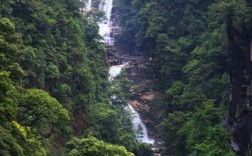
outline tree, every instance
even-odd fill
[[[214,107],[214,105],[211,101],[207,101],[201,106],[197,107],[197,108],[196,112],[192,115],[191,119],[187,121],[185,125],[181,128],[179,132],[181,134],[185,134],[186,138],[187,147],[192,154],[196,156],[206,155],[213,156],[233,156],[234,154],[231,150],[228,141],[228,136],[226,130],[219,123],[221,116],[221,112],[218,108]]]
[[[17,142],[17,141],[6,128],[5,130],[1,125],[0,127],[0,155],[9,156],[15,155],[20,156],[24,156],[24,151],[22,147]]]
[[[99,10],[95,9],[94,9],[92,10],[91,10],[86,14],[88,18],[92,20],[92,21],[97,23],[98,22],[102,22],[106,20],[107,20],[105,15],[104,11]]]
[[[18,55],[19,53],[18,48],[21,47],[21,37],[19,34],[15,33],[15,26],[10,20],[6,18],[2,18],[1,20],[0,18],[0,65],[1,69],[6,71],[10,71],[10,76],[12,79],[13,80],[19,80],[19,78],[23,75],[23,71],[18,61]]]
[[[67,154],[70,156],[89,155],[90,156],[133,156],[133,154],[129,152],[122,146],[113,145],[99,140],[94,137],[90,136],[86,137],[88,138],[73,138],[71,141],[67,142],[67,145],[69,149],[71,149],[69,153]]]
[[[0,122],[1,124],[5,124],[8,121],[10,121],[14,119],[16,115],[17,107],[17,102],[13,95],[15,95],[16,91],[15,92],[15,88],[12,83],[12,82],[9,77],[9,73],[5,71],[0,71],[0,114],[1,114],[0,118]]]
[[[249,40],[251,32],[251,4],[246,0],[241,1],[233,0],[218,1],[210,0],[192,0],[188,1],[156,0],[151,1],[145,0],[136,0],[132,1],[124,0],[117,0],[117,6],[121,20],[122,30],[118,36],[119,47],[121,43],[133,49],[129,51],[137,51],[137,54],[144,54],[153,58],[154,70],[155,77],[154,84],[157,90],[161,92],[161,110],[155,112],[159,114],[165,108],[167,114],[161,114],[163,117],[159,126],[160,138],[164,140],[168,148],[167,153],[175,155],[187,155],[191,154],[202,155],[217,155],[232,154],[227,144],[228,140],[223,138],[227,135],[226,129],[219,125],[224,114],[217,114],[206,111],[208,109],[217,112],[222,112],[224,106],[226,109],[228,86],[229,81],[227,64],[227,39],[223,17],[230,20],[228,24],[232,24],[241,34],[246,34],[247,44],[247,48],[245,48],[238,35],[234,37],[234,43],[238,42],[242,44],[241,49],[245,49],[249,50]],[[204,114],[209,113],[206,120],[202,123],[199,117],[197,123],[189,128],[184,126],[195,122],[197,113],[201,114],[204,120]],[[248,62],[244,60],[237,63],[237,67],[249,67]],[[248,71],[241,70],[235,74],[237,78],[244,74],[251,73]],[[240,54],[239,58],[250,55],[244,51],[236,51]],[[215,116],[215,120],[207,119],[211,116]],[[237,91],[237,97],[241,97],[240,91]],[[238,109],[233,109],[232,115]],[[213,136],[218,131],[220,135]],[[219,143],[224,145],[217,148]],[[178,132],[184,129],[184,133]],[[211,137],[206,133],[212,133]],[[212,153],[209,149],[212,148]],[[246,31],[248,33],[241,33]],[[187,149],[184,147],[191,147]],[[229,61],[234,61],[235,59]]]
[[[51,123],[55,123],[59,120],[70,120],[70,118],[67,110],[63,108],[63,107],[56,99],[52,97],[46,92],[42,90],[36,89],[28,89],[27,92],[22,95],[21,99],[18,104],[19,108],[18,113],[18,120],[21,125],[29,126],[33,126],[36,122],[42,122],[44,118],[45,120],[46,118],[46,122]]]
[[[185,155],[187,152],[185,140],[185,136],[183,133],[182,135],[178,133],[179,131],[183,126],[189,118],[190,114],[187,114],[183,112],[176,111],[172,113],[169,113],[167,117],[167,118],[162,121],[159,125],[158,127],[159,131],[158,131],[160,136],[161,136],[166,143],[167,148],[166,151],[176,156]]]

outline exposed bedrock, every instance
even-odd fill
[[[242,30],[238,30],[230,23],[228,23],[227,26],[228,39],[229,45],[228,43],[229,59],[228,57],[230,80],[231,84],[230,89],[229,117],[228,120],[231,127],[231,144],[233,149],[238,155],[243,156],[252,156],[252,80],[252,30],[244,28]]]
[[[131,94],[133,95],[131,100],[129,100],[130,105],[140,114],[142,120],[146,126],[148,133],[152,138],[156,138],[157,134],[156,135],[155,127],[158,123],[159,113],[160,115],[159,110],[162,110],[158,105],[154,103],[155,99],[159,97],[160,96],[158,92],[153,89],[153,84],[152,80],[154,75],[151,69],[151,65],[149,64],[140,64],[136,66],[134,65],[130,66],[127,68],[128,76],[131,81],[133,81],[133,84],[130,89]]]

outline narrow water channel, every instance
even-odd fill
[[[112,30],[113,28],[113,22],[111,18],[111,13],[113,6],[113,0],[101,0],[100,4],[98,9],[104,11],[107,19],[108,20],[97,24],[99,25],[99,33],[103,38],[102,42],[106,45],[110,45],[108,46],[114,45],[114,39]],[[136,136],[136,140],[140,142],[151,144],[152,144],[154,143],[154,139],[149,138],[148,133],[146,127],[142,121],[140,116],[138,112],[130,105],[128,104],[125,109],[128,110],[131,116],[131,120],[133,127],[132,127],[134,132]],[[128,63],[123,63],[125,64],[111,66],[109,72],[109,78],[108,76],[109,81],[113,81],[114,78],[119,75],[124,67],[128,65]],[[92,0],[88,0],[86,4],[86,10],[88,11],[92,9]]]
[[[150,138],[149,138],[147,130],[145,125],[142,121],[139,114],[132,106],[128,104],[125,108],[130,114],[131,118],[131,120],[133,127],[132,127],[134,132],[136,136],[136,139],[137,141],[149,144],[153,144],[155,140]],[[115,65],[110,67],[109,74],[109,80],[112,81],[113,81],[114,78],[119,75],[123,68],[129,64],[127,63],[120,65]]]

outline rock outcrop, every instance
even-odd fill
[[[231,22],[233,21],[230,19],[227,24],[228,42],[229,42],[228,46],[229,56],[228,60],[229,66],[229,71],[231,84],[230,89],[231,95],[230,93],[229,112],[229,116],[228,120],[231,127],[231,144],[233,149],[238,155],[243,156],[252,156],[252,29],[245,27],[238,30]]]
[[[128,73],[128,77],[132,82],[133,80],[133,86],[131,86],[130,91],[132,95],[133,98],[129,100],[129,104],[140,114],[142,120],[146,126],[148,133],[149,137],[156,138],[155,126],[158,124],[158,118],[156,106],[157,105],[153,106],[153,102],[158,96],[159,95],[157,91],[154,91],[152,81],[153,77],[153,73],[151,69],[151,65],[147,63],[141,63],[141,64],[129,66],[127,69]]]

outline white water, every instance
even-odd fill
[[[108,45],[113,45],[114,43],[114,38],[112,37],[111,36],[112,21],[110,20],[113,3],[113,0],[102,0],[99,6],[99,10],[103,10],[105,13],[108,20],[98,24],[99,26],[99,33],[103,38],[103,42]],[[154,140],[149,138],[148,135],[146,127],[142,121],[139,115],[134,109],[131,105],[127,105],[125,109],[129,111],[130,114],[132,119],[131,121],[133,126],[133,130],[136,136],[137,141],[146,143],[151,144],[155,143],[154,142]],[[124,67],[128,65],[128,63],[125,63],[121,65],[115,65],[110,67],[109,72],[109,78],[107,78],[111,81],[113,81],[115,77],[119,75]],[[92,0],[88,0],[86,7],[87,11],[91,10],[92,2]]]
[[[129,64],[127,63],[123,63],[125,64],[111,66],[109,70],[109,79],[108,77],[109,81],[113,81],[115,77],[119,75],[121,72],[122,68],[123,68],[127,65]]]
[[[86,6],[86,8],[88,11],[91,10],[92,2],[92,0],[88,0],[88,2]]]
[[[113,5],[113,0],[101,0],[101,1],[98,8],[97,9],[104,11],[105,15],[107,19],[108,20],[106,20],[102,22],[98,23],[99,27],[99,33],[102,37],[104,39],[100,41],[104,43],[107,45],[114,45],[114,37],[111,36],[112,30],[112,26],[111,13]],[[80,9],[81,11],[86,12],[90,11],[92,8],[92,0],[80,0],[86,2],[85,7]]]
[[[98,24],[99,26],[99,34],[103,37],[103,41],[101,41],[108,45],[113,45],[114,43],[114,38],[110,36],[111,31],[112,21],[110,20],[111,16],[111,13],[113,4],[113,0],[102,0],[100,4],[99,5],[99,10],[101,10],[105,12],[105,15],[107,19],[107,21],[103,21],[103,22]]]
[[[131,105],[128,105],[126,109],[129,110],[131,117],[131,121],[133,125],[133,129],[136,136],[137,141],[146,143],[151,144],[155,143],[153,139],[149,138],[146,127],[142,121],[139,114],[134,109]]]
[[[133,130],[136,136],[137,141],[146,143],[151,144],[155,143],[154,142],[154,140],[149,138],[148,135],[146,127],[142,121],[139,114],[134,109],[131,105],[128,104],[125,109],[128,110],[131,116],[131,121],[133,126]],[[121,71],[124,67],[128,65],[128,63],[124,63],[126,64],[119,65],[115,65],[110,67],[109,72],[109,80],[112,81],[113,81],[114,78],[119,75]]]

